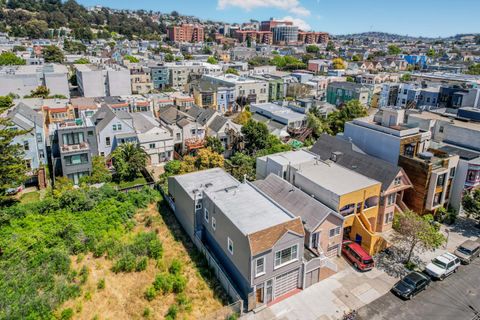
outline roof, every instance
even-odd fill
[[[93,115],[91,119],[93,123],[95,123],[98,132],[102,131],[116,116],[114,112],[107,105],[103,104],[99,110]]]
[[[312,147],[310,151],[320,156],[321,160],[327,160],[331,158],[332,153],[336,152],[336,159],[335,163],[382,183],[382,191],[386,191],[401,170],[401,168],[388,162],[375,157],[358,152],[353,150],[353,145],[351,142],[326,134],[322,134],[317,141]]]
[[[215,132],[218,133],[225,124],[226,123],[228,122],[228,119],[222,116],[218,115],[216,115],[212,121],[209,126],[209,130],[210,129]]]
[[[148,131],[156,127],[160,127],[158,121],[149,114],[141,113],[143,112],[137,112],[139,113],[134,113],[130,114],[131,117],[133,121],[133,125],[137,133],[143,133]]]
[[[242,234],[247,235],[263,230],[284,222],[290,221],[293,217],[289,213],[248,183],[242,183],[230,188],[220,189],[216,191],[212,190],[206,190],[205,194],[215,202],[215,204],[223,213],[237,228]]]
[[[40,127],[43,127],[43,115],[40,113],[35,111],[31,108],[22,102],[21,102],[16,106],[8,111],[7,116],[12,122],[26,130],[29,130],[33,128],[33,124]],[[28,123],[21,118],[27,119],[32,123]]]
[[[272,248],[275,244],[284,234],[288,232],[292,232],[296,234],[304,236],[304,231],[301,220],[298,216],[292,220],[282,223],[260,231],[258,231],[252,234],[248,235],[249,244],[250,244],[251,255],[254,256]]]
[[[300,217],[302,220],[306,229],[312,231],[318,227],[330,214],[334,215],[342,221],[344,218],[327,206],[311,197],[285,180],[274,174],[270,174],[266,179],[253,182],[254,185],[272,199],[296,216]]]

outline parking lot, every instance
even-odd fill
[[[461,265],[457,273],[451,275],[443,281],[433,281],[429,287],[424,291],[420,293],[411,300],[407,301],[402,300],[390,292],[366,306],[359,309],[359,318],[365,320],[396,319],[400,320],[407,319],[444,319],[467,320],[474,319],[475,315],[474,310],[480,313],[480,259],[476,259],[472,264],[466,266]]]

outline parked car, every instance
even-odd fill
[[[345,241],[342,245],[342,253],[346,258],[348,260],[353,264],[355,268],[362,271],[366,271],[371,270],[374,266],[374,262],[372,257],[357,243],[350,241]]]
[[[427,276],[419,272],[414,271],[410,273],[394,285],[392,292],[398,296],[405,299],[410,299],[420,292],[427,288],[431,281]]]
[[[471,261],[480,256],[480,242],[471,240],[467,240],[459,246],[455,251],[454,254],[460,259],[463,264],[469,264]]]
[[[428,264],[426,268],[426,272],[433,278],[441,280],[445,279],[446,277],[455,272],[456,272],[461,263],[459,258],[453,254],[448,252],[439,256],[432,260],[432,262]]]
[[[21,184],[20,186],[11,188],[9,188],[5,191],[6,195],[15,195],[23,190],[23,186]]]

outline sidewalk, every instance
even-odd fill
[[[326,320],[341,319],[344,313],[354,309],[358,309],[363,306],[373,301],[389,291],[393,284],[398,280],[377,269],[367,272],[358,272],[342,258],[337,258],[335,261],[339,268],[339,272],[332,276],[310,287],[287,299],[273,305],[255,314],[250,312],[241,319],[255,319],[264,320],[275,319],[282,320],[313,319]]]

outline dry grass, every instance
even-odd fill
[[[112,261],[103,258],[94,258],[89,254],[82,259],[78,257],[72,257],[72,267],[79,271],[85,264],[89,270],[89,276],[86,284],[82,286],[82,292],[81,296],[64,304],[58,311],[59,313],[66,308],[71,308],[75,311],[74,319],[90,320],[96,316],[100,319],[143,319],[144,308],[149,308],[151,312],[149,319],[162,319],[170,306],[175,303],[175,294],[164,295],[159,294],[151,303],[144,298],[144,293],[147,287],[151,286],[157,274],[162,271],[166,271],[173,259],[179,259],[184,265],[183,274],[187,277],[188,281],[185,293],[191,301],[192,311],[180,313],[178,319],[199,319],[220,309],[225,304],[224,293],[216,280],[211,276],[209,272],[199,266],[201,259],[180,229],[178,223],[170,212],[163,208],[160,216],[155,205],[150,205],[148,209],[140,210],[135,217],[137,224],[132,234],[142,231],[155,231],[163,244],[164,250],[163,258],[158,262],[150,260],[147,270],[141,272],[121,273],[116,274],[111,271]],[[97,289],[97,284],[101,279],[105,279],[105,289]],[[153,222],[149,228],[144,225],[146,217],[151,217]]]

